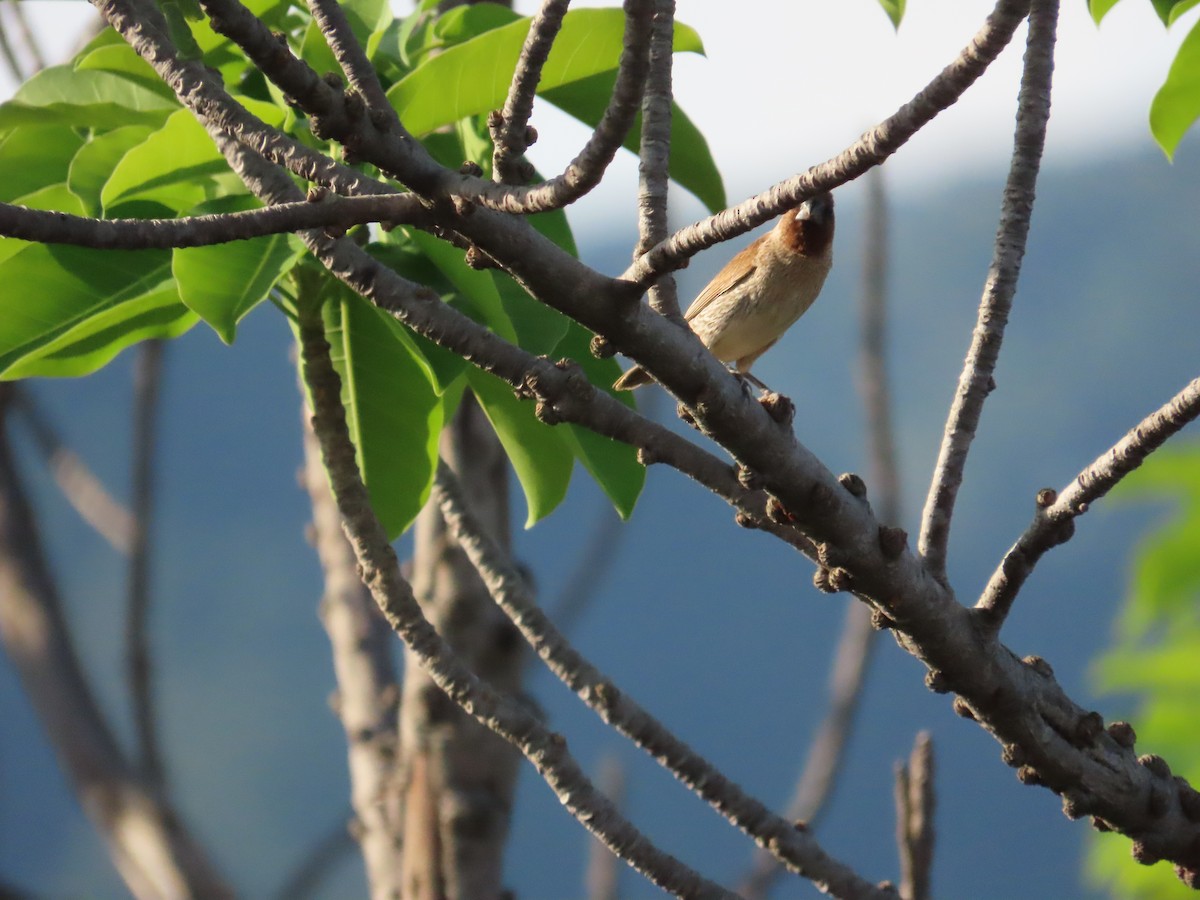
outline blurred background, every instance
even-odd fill
[[[294,867],[348,815],[344,738],[326,700],[334,686],[327,644],[316,615],[321,573],[304,537],[308,502],[298,486],[300,415],[286,323],[267,305],[250,315],[231,349],[202,326],[168,348],[164,387],[153,637],[167,774],[180,803],[245,897],[271,897]],[[1126,0],[1097,29],[1079,1],[1064,6],[1050,135],[1025,265],[997,376],[960,497],[951,544],[951,583],[969,604],[1030,518],[1037,489],[1062,485],[1197,374],[1200,154],[1190,139],[1169,164],[1149,139],[1145,113],[1190,20],[1165,33],[1148,3]],[[814,591],[811,564],[771,538],[735,527],[729,508],[672,471],[657,467],[591,602],[572,629],[580,649],[684,739],[769,805],[784,806],[824,708],[828,666],[848,599]],[[897,34],[873,0],[778,2],[751,4],[680,3],[679,16],[704,38],[708,55],[678,58],[676,96],[710,141],[733,204],[833,154],[917,92],[971,38],[991,3],[914,1]],[[935,894],[978,898],[1091,897],[1080,877],[1086,825],[1067,821],[1052,793],[1019,785],[993,739],[923,687],[923,668],[884,636],[878,645],[845,771],[818,835],[826,848],[872,879],[896,878],[891,773],[921,728],[932,730],[938,760]],[[913,536],[988,265],[1010,143],[1024,30],[980,84],[884,166],[890,206],[889,348],[906,528]],[[1080,521],[1076,539],[1046,557],[1022,594],[1003,636],[1015,653],[1045,656],[1069,694],[1112,719],[1128,715],[1130,699],[1094,696],[1088,662],[1105,647],[1133,543],[1162,510],[1102,502]],[[74,801],[10,666],[0,657],[0,877],[43,897],[124,897],[102,846]],[[754,371],[796,402],[798,437],[834,471],[867,471],[863,416],[855,385],[864,188],[853,183],[839,190],[835,268],[818,304]],[[585,766],[595,771],[608,756],[625,765],[627,814],[658,843],[721,882],[734,883],[750,861],[752,845],[627,743],[609,732],[549,675],[535,673],[529,688]],[[30,451],[23,467],[36,484],[43,525],[85,662],[109,713],[132,734],[120,665],[124,564],[63,502]],[[509,855],[508,883],[522,899],[579,897],[589,838],[528,767],[522,780]],[[91,379],[32,385],[69,442],[119,495],[127,494],[131,368],[128,353]],[[601,493],[579,474],[563,507],[515,542],[551,608],[608,510]],[[628,155],[570,215],[585,261],[610,274],[626,267],[635,230],[636,165]],[[533,115],[542,139],[530,155],[544,173],[562,167],[586,137],[581,128],[540,104]],[[65,55],[89,13],[77,3],[28,3],[39,33],[55,35]],[[352,852],[330,873],[320,897],[362,897],[361,861]],[[681,299],[691,298],[736,248],[715,247],[679,275]],[[679,227],[704,214],[696,200],[676,190],[673,213]],[[658,897],[654,888],[627,872],[621,897]],[[784,879],[774,897],[814,897],[811,885]]]

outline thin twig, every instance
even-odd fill
[[[944,435],[922,517],[918,549],[934,577],[944,578],[952,515],[970,447],[976,432],[986,398],[995,386],[994,374],[1026,247],[1050,109],[1053,60],[1058,9],[1058,0],[1036,0],[1032,7],[1023,75],[1019,94],[1013,156],[1008,175],[992,259],[979,309],[977,322],[945,428]]]
[[[882,169],[876,168],[866,178],[868,193],[860,301],[859,385],[865,407],[871,495],[883,522],[897,522],[900,514],[899,482],[886,363],[886,277],[888,268],[887,211]],[[876,636],[868,604],[854,602],[848,606],[832,666],[829,690],[829,707],[815,735],[785,816],[815,829],[834,789],[846,756],[845,751],[860,704]],[[746,900],[765,897],[780,872],[778,862],[759,850],[739,889]]]
[[[672,81],[675,0],[655,0],[649,55],[650,68],[642,104],[642,127],[639,160],[639,183],[638,204],[639,238],[635,254],[636,258],[666,238],[668,229],[668,200],[673,88]],[[665,275],[650,288],[649,301],[652,308],[668,318],[682,322],[675,282],[673,276]]]
[[[491,131],[494,144],[493,159],[493,177],[497,182],[520,183],[526,179],[518,162],[532,142],[533,133],[529,132],[529,121],[543,67],[562,25],[570,0],[545,0],[533,18],[516,66],[505,103],[499,117]]]
[[[1049,489],[1039,492],[1035,519],[1006,554],[990,579],[976,605],[991,629],[999,629],[1021,588],[1044,553],[1074,536],[1074,519],[1086,512],[1092,503],[1105,495],[1123,478],[1141,465],[1148,455],[1200,415],[1200,378],[1196,378],[1161,407],[1128,432],[1120,441],[1090,464],[1059,494]]]
[[[517,747],[536,768],[569,811],[612,850],[663,890],[700,898],[730,898],[734,896],[651,844],[591,783],[566,748],[566,739],[546,728],[522,703],[498,693],[468,670],[426,620],[407,582],[401,576],[394,551],[372,509],[359,473],[340,398],[340,380],[333,367],[319,314],[301,311],[300,325],[303,372],[314,402],[314,427],[347,535],[354,549],[363,579],[391,625],[412,653],[421,659],[436,684],[463,709]]]
[[[149,340],[139,347],[134,374],[132,446],[132,505],[134,529],[129,558],[125,640],[129,689],[137,738],[138,764],[148,782],[157,790],[162,790],[165,778],[164,767],[158,739],[158,726],[154,706],[153,666],[148,634],[151,593],[150,586],[151,537],[153,532],[154,491],[157,439],[158,402],[164,347],[162,340]]]
[[[22,44],[31,59],[34,73],[40,71],[46,67],[47,61],[41,50],[39,43],[30,26],[19,0],[6,0],[6,4],[15,20]]]
[[[958,57],[895,114],[865,133],[837,156],[781,183],[738,205],[684,228],[647,252],[624,273],[622,278],[644,288],[656,281],[663,273],[679,269],[696,253],[749,231],[815,195],[857,178],[892,155],[928,122],[957,101],[999,55],[1028,11],[1029,0],[1000,0],[981,29]]]
[[[917,734],[908,765],[897,763],[895,769],[895,792],[897,827],[897,841],[901,866],[901,880],[900,893],[903,900],[926,900],[930,897],[932,864],[935,839],[934,816],[936,801],[934,780],[935,770],[933,744],[930,732],[923,731]]]
[[[65,446],[61,437],[26,390],[18,385],[13,385],[11,404],[13,412],[20,413],[29,429],[35,445],[45,461],[56,483],[66,499],[81,517],[120,554],[129,555],[132,546],[134,526],[132,513],[108,491],[101,481],[76,453]]]
[[[848,867],[827,855],[811,836],[794,828],[791,822],[773,814],[672,733],[572,647],[530,597],[521,575],[474,519],[449,468],[440,464],[435,481],[435,495],[449,528],[480,573],[496,601],[514,623],[550,670],[605,722],[638,745],[733,824],[780,858],[789,868],[839,897],[882,896],[877,887],[864,881]]]

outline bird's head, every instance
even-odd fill
[[[808,199],[795,209],[793,213],[786,214],[781,221],[784,237],[790,249],[805,256],[821,256],[827,253],[831,245],[834,231],[834,201],[831,193],[825,192]]]

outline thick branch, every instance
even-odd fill
[[[337,0],[308,0],[309,9],[350,84],[361,96],[373,114],[385,116],[391,120],[391,126],[398,130],[402,128],[397,115],[388,100],[384,89],[362,45],[353,34],[349,20]]]
[[[1074,519],[1087,511],[1092,503],[1105,495],[1123,478],[1142,464],[1146,457],[1200,414],[1200,378],[1192,381],[1161,408],[1145,418],[1118,442],[1086,468],[1059,495],[1048,489],[1039,493],[1035,519],[1007,553],[991,577],[975,608],[984,613],[994,629],[1000,628],[1021,588],[1044,553],[1071,538],[1074,533]]]
[[[663,890],[700,898],[726,898],[732,895],[655,847],[616,811],[615,807],[593,786],[567,750],[565,738],[547,729],[525,706],[496,692],[465,668],[424,617],[408,583],[401,577],[394,551],[373,512],[357,466],[340,399],[340,382],[331,362],[320,318],[308,314],[301,319],[301,346],[304,376],[314,402],[314,427],[346,531],[358,560],[362,577],[392,627],[412,653],[416,654],[439,687],[466,711],[521,750],[555,792],[564,806],[606,845]]]
[[[696,253],[749,231],[811,197],[856,178],[888,158],[938,114],[955,103],[999,55],[1028,11],[1030,0],[999,0],[986,23],[954,62],[949,65],[909,102],[837,156],[729,209],[688,226],[647,252],[621,277],[645,288],[654,282],[661,274],[679,269]]]
[[[944,578],[952,514],[968,453],[979,423],[985,399],[995,386],[994,374],[1025,251],[1038,173],[1049,119],[1058,0],[1035,0],[1032,6],[1024,69],[1019,96],[1014,148],[993,254],[972,340],[954,398],[922,518],[919,550],[934,574]]]

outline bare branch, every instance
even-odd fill
[[[494,127],[490,127],[494,144],[493,159],[493,176],[496,181],[515,184],[527,181],[518,162],[530,144],[535,133],[528,129],[537,87],[540,82],[542,70],[565,16],[570,0],[545,0],[531,22],[529,32],[523,45],[504,106]]]
[[[643,100],[643,121],[640,146],[638,212],[639,216],[639,239],[634,259],[666,238],[668,226],[669,165],[671,145],[673,43],[675,0],[655,0],[649,55],[650,70]],[[674,278],[667,274],[650,288],[649,299],[652,308],[669,319],[682,322]]]
[[[394,638],[356,572],[354,555],[341,530],[341,523],[320,458],[319,448],[305,415],[303,480],[313,509],[312,539],[322,566],[324,590],[320,608],[321,619],[330,641],[338,690],[336,711],[347,737],[351,800],[356,822],[355,832],[363,855],[372,896],[399,896],[399,850],[403,836],[396,767],[398,685],[391,655]],[[350,834],[343,821],[336,834],[344,840]],[[323,853],[311,853],[313,866]],[[330,844],[339,848],[343,841],[335,838]]]
[[[396,633],[422,662],[438,686],[463,709],[517,747],[532,763],[568,810],[607,846],[663,890],[701,898],[730,898],[731,894],[655,847],[592,785],[568,751],[564,737],[547,729],[529,710],[509,697],[499,694],[465,668],[424,617],[408,583],[401,577],[393,549],[373,512],[357,466],[340,399],[339,379],[331,363],[320,317],[306,312],[300,322],[304,377],[314,400],[314,427],[346,531],[360,565],[362,577]]]
[[[153,532],[154,484],[159,385],[162,375],[163,341],[151,340],[139,346],[134,376],[132,447],[132,477],[133,529],[128,571],[128,590],[125,632],[127,673],[138,747],[138,765],[148,783],[156,790],[163,790],[165,782],[164,766],[158,740],[158,729],[153,700],[153,668],[147,628],[150,609],[150,584],[151,536]]]
[[[935,836],[934,820],[935,800],[933,743],[930,733],[923,731],[918,734],[907,766],[897,762],[895,770],[895,793],[897,820],[897,841],[901,865],[901,897],[905,900],[929,900],[931,887],[931,874]]]
[[[85,521],[118,552],[124,555],[129,554],[132,546],[134,525],[131,512],[110,494],[98,477],[93,473],[78,455],[64,445],[60,436],[26,390],[18,385],[12,385],[11,410],[22,415],[38,448],[64,496],[80,516]]]
[[[301,229],[325,227],[344,229],[371,222],[422,225],[433,221],[414,195],[388,194],[371,196],[343,197],[314,191],[309,199],[254,210],[171,219],[97,219],[0,203],[0,235],[45,243],[67,244],[102,249],[141,249],[207,246],[275,234],[291,233]]]
[[[390,127],[403,134],[403,127],[394,109],[388,101],[383,87],[362,45],[355,36],[344,11],[336,0],[308,0],[308,5],[329,46],[351,85],[362,97],[372,114],[388,117]]]
[[[679,739],[570,645],[530,597],[518,572],[473,519],[449,470],[440,464],[435,483],[436,496],[446,522],[475,565],[495,599],[551,671],[609,725],[634,742],[762,847],[771,851],[792,870],[839,897],[883,896],[877,888],[825,853],[811,836],[793,827],[793,823],[776,816]]]
[[[936,115],[955,103],[998,56],[1029,9],[1029,0],[999,0],[987,21],[961,54],[910,101],[889,118],[867,132],[838,156],[799,174],[742,203],[681,230],[643,255],[621,277],[645,289],[664,273],[679,269],[696,253],[747,232],[809,198],[858,177],[891,156]]]
[[[1038,493],[1035,519],[1006,554],[991,577],[975,607],[981,613],[992,630],[998,630],[1002,625],[1018,593],[1044,553],[1070,539],[1074,533],[1074,519],[1088,511],[1092,503],[1105,495],[1167,440],[1200,415],[1200,378],[1194,380],[1159,409],[1144,419],[1113,446],[1082,471],[1060,494],[1048,488]]]
[[[99,832],[132,894],[140,900],[165,897],[196,896],[219,898],[231,896],[230,889],[176,811],[138,776],[127,762],[97,704],[74,648],[55,585],[46,564],[37,524],[14,465],[7,439],[0,433],[0,637],[83,808]]]
[[[977,323],[947,422],[939,456],[923,513],[918,548],[935,577],[944,578],[951,519],[971,443],[975,435],[985,399],[995,386],[994,373],[1026,246],[1038,175],[1049,116],[1058,7],[1058,0],[1035,0],[1032,7],[1018,108],[1013,155],[1006,187],[992,260],[980,305]]]

